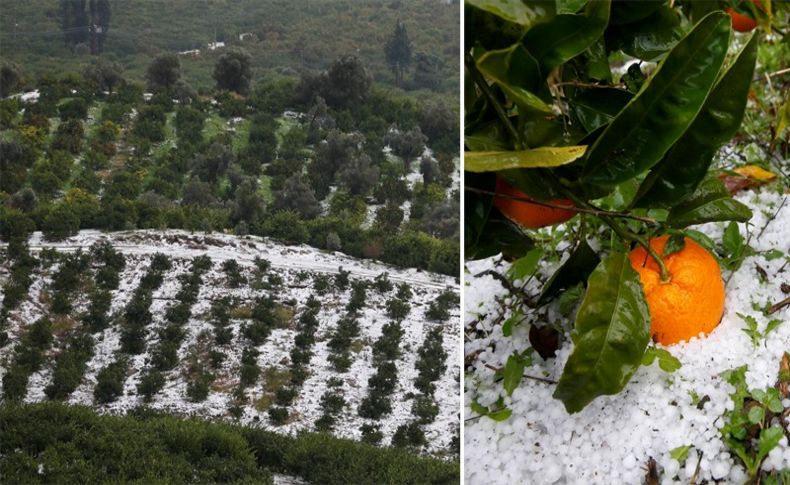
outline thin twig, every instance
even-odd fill
[[[490,269],[473,275],[473,277],[478,278],[484,276],[490,276],[497,280],[500,284],[512,294],[520,296],[525,305],[530,308],[534,308],[535,304],[526,292],[521,289],[516,288],[506,277],[492,269]]]
[[[782,202],[777,209],[773,214],[766,222],[765,224],[760,231],[756,238],[758,241],[768,226],[777,216],[780,211],[783,207],[787,200],[787,197],[784,197],[782,201]]]
[[[789,297],[773,305],[766,311],[766,315],[770,315],[777,312],[783,308],[789,306],[790,306],[790,297]]]
[[[552,384],[557,384],[557,381],[549,379],[536,376],[529,375],[524,373],[522,377],[545,383]],[[484,364],[486,368],[487,368],[496,372],[500,372],[504,369],[488,364]]]
[[[523,197],[514,196],[495,192],[468,186],[465,186],[463,190],[475,193],[494,196],[501,198],[534,204],[540,206],[557,209],[567,210],[573,212],[589,214],[601,217],[607,216],[635,220],[652,225],[657,226],[658,222],[654,219],[637,216],[621,212],[603,210],[603,209],[584,207],[560,205],[549,202],[545,202]]]
[[[588,83],[573,81],[567,81],[563,82],[554,83],[553,86],[569,86],[598,89],[610,89],[613,87],[610,85],[604,85],[592,83]]]

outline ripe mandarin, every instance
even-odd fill
[[[671,276],[670,282],[662,284],[658,265],[640,245],[629,254],[632,266],[639,274],[647,301],[651,317],[651,332],[655,340],[664,345],[670,345],[696,336],[701,332],[708,334],[718,325],[723,315],[725,291],[720,269],[716,259],[705,249],[691,239],[685,238],[684,249],[663,257],[663,250],[670,236],[664,235],[650,240],[649,244],[662,258]]]
[[[533,229],[565,222],[575,215],[575,211],[547,207],[533,203],[516,200],[510,198],[494,196],[493,203],[507,218],[523,227]],[[497,177],[495,193],[514,197],[531,199],[524,193],[507,182],[502,177]],[[569,207],[573,207],[573,203],[569,200],[563,199],[549,201],[551,204]]]

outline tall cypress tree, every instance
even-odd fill
[[[411,62],[411,44],[404,24],[398,19],[394,30],[385,46],[386,59],[395,76],[396,85],[401,86],[404,72]]]

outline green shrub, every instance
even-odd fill
[[[124,358],[119,358],[98,372],[96,385],[94,389],[94,397],[97,403],[102,404],[114,401],[123,393],[123,384],[126,378],[127,362]]]

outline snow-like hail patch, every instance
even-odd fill
[[[120,329],[117,323],[94,335],[95,350],[81,383],[68,399],[68,403],[92,405],[102,412],[123,413],[144,403],[136,390],[159,339],[157,331],[167,325],[164,315],[181,286],[178,276],[189,273],[190,258],[208,254],[214,266],[206,273],[190,318],[184,327],[186,335],[178,351],[180,365],[166,374],[166,386],[155,396],[149,407],[175,414],[228,419],[234,387],[238,381],[242,349],[247,345],[239,330],[248,321],[232,318],[233,343],[219,348],[227,353],[207,400],[195,404],[187,398],[186,357],[193,350],[201,332],[212,332],[209,314],[212,301],[228,295],[247,305],[268,292],[248,285],[228,289],[221,263],[235,259],[243,275],[251,280],[256,256],[271,262],[270,272],[279,275],[284,280],[276,294],[277,301],[295,301],[297,313],[313,291],[312,274],[335,274],[341,266],[353,279],[371,280],[386,271],[392,284],[407,283],[412,287],[411,310],[403,324],[402,355],[398,362],[398,387],[392,399],[392,412],[378,422],[384,435],[383,443],[388,445],[398,426],[413,422],[412,410],[417,351],[429,329],[439,325],[443,328],[447,370],[436,384],[435,398],[440,410],[435,422],[424,427],[428,451],[444,455],[456,433],[459,413],[459,307],[452,308],[450,318],[444,323],[431,322],[424,316],[430,303],[448,288],[458,292],[458,279],[415,269],[403,269],[368,260],[362,260],[305,246],[284,246],[263,238],[171,231],[83,232],[60,243],[46,243],[38,232],[28,241],[33,254],[46,247],[66,252],[87,248],[104,239],[126,256],[126,266],[120,275],[120,287],[112,292],[111,316],[121,314],[156,252],[172,257],[173,268],[165,274],[162,286],[154,291],[151,309],[153,320],[147,330],[145,352],[131,358],[123,395],[109,405],[96,406],[92,395],[99,370],[115,360],[120,344]],[[369,287],[365,307],[359,317],[361,349],[353,355],[354,361],[348,372],[338,374],[329,366],[327,342],[339,318],[345,315],[350,292],[333,289],[319,297],[322,305],[318,318],[319,324],[307,379],[289,410],[292,417],[285,426],[271,426],[266,409],[255,405],[265,392],[267,370],[287,371],[296,330],[292,328],[276,328],[259,348],[260,380],[246,391],[251,402],[243,408],[242,422],[286,433],[313,430],[315,421],[321,416],[320,400],[330,378],[340,378],[347,405],[334,430],[336,436],[360,439],[360,425],[369,421],[358,416],[357,407],[367,393],[368,378],[374,373],[371,348],[386,321],[386,301],[395,296],[395,289],[383,295]],[[26,327],[49,312],[42,302],[58,265],[46,269],[36,268],[27,298],[11,313],[7,330],[12,342],[0,349],[0,378],[6,373],[16,342]],[[59,338],[47,356],[47,363],[30,378],[26,402],[47,400],[43,389],[51,382],[54,356],[61,350]],[[0,293],[10,274],[7,260],[0,263]],[[87,295],[77,295],[74,316],[87,307]]]
[[[745,325],[737,313],[755,316],[763,331],[769,319],[753,308],[785,299],[779,284],[789,281],[790,269],[784,257],[768,260],[766,251],[776,249],[790,254],[790,196],[763,191],[742,193],[736,197],[755,211],[749,226],[750,244],[758,254],[748,257],[730,279],[727,286],[725,313],[720,325],[707,337],[667,347],[683,364],[673,375],[661,371],[656,364],[640,368],[620,395],[598,398],[578,414],[568,415],[561,402],[552,397],[555,385],[527,379],[503,403],[513,411],[509,419],[499,423],[485,417],[466,421],[464,455],[466,484],[510,483],[570,483],[589,484],[642,483],[648,458],[654,458],[662,472],[662,483],[689,483],[699,462],[697,481],[715,480],[721,483],[744,483],[746,472],[722,441],[720,431],[725,410],[732,409],[731,393],[734,389],[719,376],[724,371],[748,364],[746,379],[749,389],[766,388],[777,383],[780,360],[784,351],[790,351],[790,311],[786,308],[770,316],[784,322],[755,348],[744,331]],[[502,367],[511,353],[529,348],[527,323],[515,327],[512,338],[505,338],[496,320],[510,295],[492,276],[473,277],[486,269],[507,270],[507,264],[492,258],[467,264],[464,311],[466,335],[483,335],[465,343],[465,355],[477,354],[473,365],[466,369],[465,412],[467,417],[474,416],[469,407],[474,398],[482,405],[490,405],[506,394],[489,367]],[[536,356],[534,365],[526,370],[527,374],[558,380],[573,346],[567,338],[554,358],[545,362]],[[790,469],[790,447],[785,437],[762,464],[765,469]],[[698,228],[719,242],[725,223],[710,223]],[[670,450],[683,445],[694,446],[683,464],[670,457]],[[691,403],[693,394],[710,397],[701,406]],[[770,277],[762,283],[755,266],[763,268]],[[540,289],[536,282],[527,289],[534,293]],[[540,271],[545,277],[558,265]],[[740,223],[741,234],[747,234],[746,225]]]

